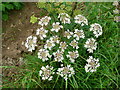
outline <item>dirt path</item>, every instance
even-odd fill
[[[39,16],[40,14],[40,12],[44,11],[40,9],[36,6],[36,3],[31,3],[32,2],[28,3],[25,3],[25,5],[23,9],[18,11],[11,11],[10,13],[9,20],[5,22],[3,20],[2,25],[3,29],[2,44],[2,62],[4,66],[18,66],[22,64],[22,61],[19,60],[20,57],[22,57],[22,53],[25,52],[27,52],[26,48],[22,44],[22,42],[26,40],[27,37],[33,34],[38,27],[40,27],[37,23],[35,24],[31,24],[30,21],[30,16],[34,14],[36,15],[34,16]],[[10,69],[6,69],[8,70],[3,70],[3,75],[6,76],[11,76],[12,72],[14,75],[15,71],[16,70]]]

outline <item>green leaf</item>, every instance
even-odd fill
[[[40,2],[37,4],[38,8],[45,8],[46,7],[46,3],[42,2]]]
[[[18,10],[22,8],[23,3],[15,2],[13,2],[14,8]]]
[[[30,22],[34,24],[35,23],[36,23],[38,18],[33,15],[30,17]]]
[[[2,18],[4,21],[8,20],[9,16],[8,18],[8,14],[4,14],[3,13]]]
[[[9,10],[14,9],[13,5],[11,4],[6,4],[5,7]]]
[[[2,4],[2,8],[0,5],[1,10],[0,8],[0,11],[5,11],[5,6],[6,5]]]

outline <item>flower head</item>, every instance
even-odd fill
[[[52,75],[56,72],[53,72],[53,67],[47,65],[46,67],[42,66],[40,71],[39,72],[39,76],[43,77],[42,78],[42,80],[50,80],[48,81],[52,80],[53,76]]]
[[[64,53],[59,50],[56,50],[58,51],[53,53],[55,61],[62,62],[62,61],[64,58],[62,54]]]
[[[90,52],[88,53],[93,53],[93,50],[96,50],[97,47],[97,43],[95,39],[91,38],[89,38],[85,43],[84,47],[88,49],[86,50]]]
[[[70,45],[74,48],[78,49],[79,47],[78,46],[78,42],[74,39],[75,40],[71,41]]]
[[[81,15],[78,15],[74,17],[75,21],[75,23],[81,24],[81,26],[88,25],[88,21],[85,17]]]
[[[36,45],[37,41],[37,37],[33,36],[29,36],[26,41],[25,44],[25,46],[28,50],[29,51],[33,52],[31,51],[35,50],[35,46],[38,46]]]
[[[44,49],[40,49],[38,53],[38,58],[42,59],[43,62],[48,60],[48,57],[51,58],[51,55],[50,55],[48,50]]]
[[[120,10],[116,9],[114,10],[113,11],[114,14],[119,14],[120,12]]]
[[[115,16],[114,19],[114,21],[119,22],[120,22],[120,16]]]
[[[67,58],[68,57],[69,57],[71,62],[74,63],[76,58],[80,57],[79,56],[77,49],[76,51],[68,52]]]
[[[44,26],[48,25],[48,24],[51,19],[50,17],[46,16],[41,19],[40,20],[38,23],[39,25],[43,26],[46,25]]]
[[[71,23],[70,18],[70,16],[69,15],[65,13],[60,13],[62,14],[59,14],[58,18],[60,18],[60,21],[65,24],[66,23],[70,24]]]
[[[118,6],[119,5],[119,1],[114,1],[113,4],[114,6]]]
[[[75,74],[75,72],[73,68],[74,67],[72,67],[69,65],[66,66],[61,68],[58,68],[57,72],[58,70],[57,74],[64,78],[65,80],[69,79],[67,78],[70,77]]]
[[[83,30],[81,30],[75,29],[74,36],[72,37],[76,37],[76,40],[80,40],[78,39],[83,38],[85,37]]]
[[[95,72],[98,66],[99,67],[100,66],[99,59],[96,59],[91,56],[89,56],[89,59],[87,59],[88,64],[85,65],[85,71],[88,72]]]
[[[96,35],[94,36],[98,38],[98,36],[102,35],[102,28],[100,24],[95,23],[91,25],[90,30],[91,31],[93,31],[93,34]]]
[[[59,43],[60,41],[58,36],[57,35],[52,37],[51,36],[50,40],[56,43]]]
[[[53,49],[51,48],[55,46],[55,44],[52,40],[48,39],[46,42],[46,45],[45,43],[44,47],[46,50],[48,47],[49,50]]]
[[[69,40],[71,36],[72,38],[73,32],[70,32],[68,28],[67,31],[64,32],[64,37],[67,37]]]
[[[67,46],[66,42],[60,42],[60,45],[61,51],[65,52],[63,51],[67,48],[68,44]]]
[[[50,30],[53,31],[57,32],[62,28],[63,28],[62,24],[61,26],[59,22],[57,22],[52,24],[53,28]]]
[[[41,40],[42,38],[42,40],[46,37],[46,33],[48,33],[47,29],[46,31],[42,26],[40,29],[37,29],[36,34],[37,36],[38,34]]]

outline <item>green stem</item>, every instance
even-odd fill
[[[66,87],[67,89],[67,85],[68,83],[66,79],[66,81]]]
[[[54,88],[58,80],[59,76],[60,75],[58,75],[54,85],[53,88]]]

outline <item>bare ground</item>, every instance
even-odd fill
[[[2,40],[2,60],[3,66],[18,66],[18,67],[24,63],[21,59],[18,59],[23,56],[23,53],[28,53],[26,49],[23,44],[21,43],[25,41],[27,37],[35,33],[35,30],[39,27],[37,23],[35,24],[31,24],[30,21],[30,16],[34,14],[39,17],[41,11],[42,13],[43,11],[43,10],[38,8],[35,3],[29,2],[31,3],[25,3],[24,8],[22,10],[18,10],[17,12],[17,10],[11,11],[9,16],[9,20],[5,21],[2,22],[3,31]],[[8,77],[9,81],[14,80],[12,79],[16,79],[14,78],[15,77],[11,78],[14,74],[18,74],[18,71],[14,68],[10,68],[8,69],[3,69],[3,77]]]

